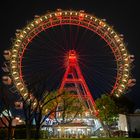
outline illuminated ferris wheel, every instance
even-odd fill
[[[119,34],[110,26],[106,23],[104,19],[100,19],[83,11],[78,11],[64,10],[58,9],[57,11],[48,13],[42,16],[35,16],[34,20],[29,23],[21,30],[17,30],[16,37],[10,50],[4,52],[5,58],[9,61],[10,69],[10,78],[6,76],[3,77],[3,81],[6,83],[13,83],[18,91],[25,99],[28,95],[29,89],[32,88],[32,85],[45,83],[46,88],[50,91],[59,88],[61,84],[66,68],[64,62],[66,57],[69,52],[74,50],[77,55],[78,63],[87,86],[91,93],[94,99],[98,98],[102,94],[106,93],[115,95],[119,97],[121,94],[125,93],[128,88],[134,84],[135,80],[132,79],[130,71],[131,67],[131,63],[133,60],[133,55],[129,54],[123,41],[123,36]]]

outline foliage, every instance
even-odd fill
[[[96,100],[96,105],[99,110],[99,116],[104,123],[108,125],[112,124],[115,120],[116,121],[117,116],[118,118],[118,108],[115,103],[111,98],[110,96],[106,95],[102,95],[101,98],[100,98]]]
[[[80,102],[79,98],[75,97],[78,95],[75,95],[71,92],[69,92],[63,91],[62,96],[57,100],[58,104],[57,110],[55,114],[55,119],[58,124],[66,124],[72,122],[74,119],[78,114],[82,114],[83,109],[83,105],[81,101]],[[61,118],[61,122],[60,120]]]

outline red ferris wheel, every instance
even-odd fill
[[[80,96],[82,97],[83,95],[90,98],[89,102],[94,106],[94,98],[98,98],[101,94],[106,93],[113,94],[119,97],[122,94],[133,84],[133,80],[130,73],[132,57],[127,50],[125,45],[123,41],[123,36],[119,34],[110,26],[106,23],[104,19],[100,19],[81,10],[81,11],[64,10],[58,9],[57,11],[48,13],[42,16],[35,16],[34,20],[29,23],[21,30],[17,30],[16,37],[13,43],[12,47],[9,51],[5,51],[5,57],[9,58],[11,78],[18,91],[25,99],[28,95],[29,88],[34,84],[34,82],[42,81],[47,84],[48,90],[51,90],[55,88],[60,88],[60,90],[68,86],[65,84],[74,85],[75,87],[79,86],[78,90],[82,90],[85,92]]]

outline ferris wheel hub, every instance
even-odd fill
[[[76,64],[77,62],[77,58],[78,60],[77,54],[75,50],[69,50],[68,55],[68,57],[67,62],[72,64]]]

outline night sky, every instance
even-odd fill
[[[127,45],[128,43],[127,50],[128,48],[130,54],[134,54],[135,56],[135,60],[132,72],[133,76],[137,80],[137,84],[133,87],[131,89],[127,95],[131,100],[135,102],[136,106],[136,108],[140,108],[140,95],[139,91],[140,83],[140,73],[139,75],[140,67],[140,53],[139,55],[140,50],[138,34],[139,34],[138,29],[139,31],[138,23],[140,16],[138,15],[139,11],[139,8],[138,10],[136,6],[140,4],[134,3],[137,1],[127,0],[104,0],[106,1],[100,0],[67,0],[61,1],[63,0],[47,0],[34,0],[22,1],[16,0],[8,1],[4,0],[6,1],[1,1],[0,6],[0,61],[1,66],[3,61],[2,55],[3,51],[3,50],[7,49],[11,47],[11,39],[15,37],[15,33],[16,29],[20,29],[26,25],[28,21],[30,21],[33,19],[34,15],[41,15],[45,13],[50,10],[51,11],[55,10],[59,8],[64,9],[80,10],[84,10],[88,13],[93,14],[100,18],[105,18],[110,25],[114,26],[114,29],[119,32],[119,33],[124,35],[124,40]]]

